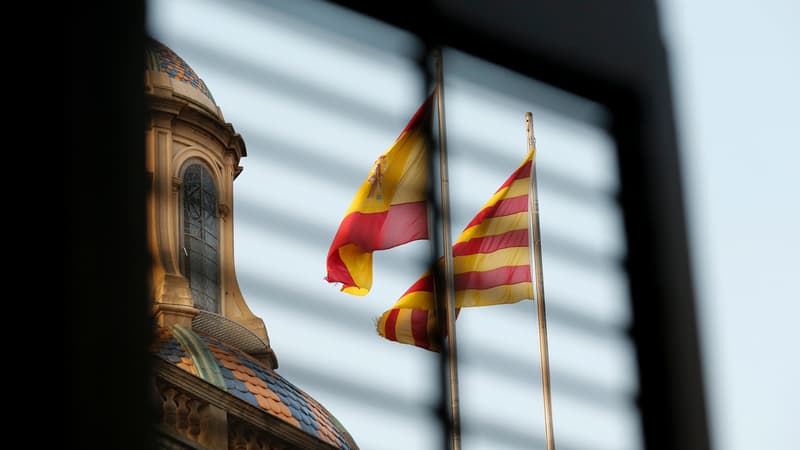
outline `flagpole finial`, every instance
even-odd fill
[[[535,147],[536,140],[535,139],[532,114],[531,112],[526,112],[526,129],[529,147]]]

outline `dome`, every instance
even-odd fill
[[[179,56],[171,49],[155,39],[148,37],[145,46],[145,70],[146,76],[145,85],[147,91],[171,92],[173,96],[191,100],[222,120],[222,114],[211,92],[206,84],[184,59]]]
[[[212,95],[206,84],[188,64],[184,60],[168,47],[155,39],[149,38],[146,48],[146,69],[152,71],[166,73],[170,78],[189,85],[196,89],[210,100],[216,104]]]
[[[358,448],[350,435],[337,419],[318,402],[262,363],[243,352],[201,332],[176,325],[170,329],[157,327],[151,352],[161,359],[180,368],[283,421],[339,449],[354,450]]]

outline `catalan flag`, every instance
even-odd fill
[[[531,268],[530,263],[528,198],[533,154],[532,150],[522,163],[501,186],[466,227],[453,245],[455,303],[457,313],[461,308],[513,303],[532,298]],[[410,287],[390,310],[386,311],[377,321],[377,332],[387,339],[424,348],[433,351],[438,351],[436,344],[437,325],[433,278],[429,270]]]
[[[386,250],[416,240],[428,238],[427,204],[428,152],[426,141],[432,114],[433,97],[429,96],[417,111],[389,149],[379,156],[352,201],[335,235],[327,257],[327,282],[342,284],[341,290],[354,295],[366,295],[372,287],[372,253],[377,250]]]

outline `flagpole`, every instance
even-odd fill
[[[453,282],[453,257],[451,248],[449,187],[446,145],[443,69],[441,49],[435,49],[436,84],[438,113],[438,126],[441,204],[442,236],[442,242],[444,258],[444,273],[445,287],[444,291],[446,338],[443,347],[440,351],[444,352],[447,356],[449,395],[451,446],[452,450],[460,450],[460,424],[456,343],[455,316],[455,304]]]
[[[535,267],[535,277],[536,293],[535,297],[537,308],[540,349],[544,411],[546,446],[547,450],[555,450],[551,402],[551,396],[550,375],[545,305],[541,251],[541,241],[539,219],[538,198],[536,178],[536,169],[535,138],[533,130],[532,112],[526,112],[526,126],[528,145],[528,150],[534,152],[531,163],[531,169],[529,193],[529,208],[531,212],[528,219],[532,222],[529,231],[529,238],[533,248],[533,267]]]

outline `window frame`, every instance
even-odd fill
[[[211,165],[206,161],[197,157],[191,157],[182,162],[178,173],[181,180],[181,187],[179,192],[177,210],[178,222],[179,270],[189,283],[193,306],[201,310],[221,315],[223,310],[222,250],[221,246],[222,238],[222,215],[220,211],[220,193],[219,182]],[[216,230],[217,242],[216,246],[217,278],[217,295],[215,299],[216,309],[212,310],[201,307],[197,300],[191,283],[192,279],[188,262],[189,256],[186,244],[187,235],[185,230],[186,222],[186,205],[185,201],[186,189],[186,173],[192,166],[199,166],[201,170],[200,174],[201,178],[200,185],[202,190],[203,169],[207,172],[214,188],[215,197],[215,214],[217,218]],[[199,240],[206,245],[206,240]],[[205,264],[202,270],[205,274]]]

